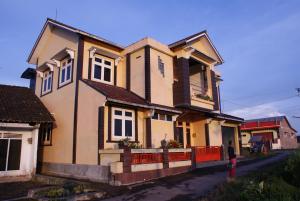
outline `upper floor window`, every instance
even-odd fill
[[[118,108],[112,108],[112,128],[113,138],[119,139],[128,138],[131,140],[135,140],[135,121],[134,123],[135,118],[135,114],[133,110],[130,110]]]
[[[47,72],[45,72],[44,75],[42,87],[42,95],[46,94],[47,93],[51,92],[52,88],[53,76],[53,72],[49,71]]]
[[[206,94],[208,89],[208,85],[207,72],[207,67],[203,65],[201,66],[200,75],[200,82],[202,89],[203,94]]]
[[[71,76],[72,78],[72,59],[68,57],[62,61],[61,62],[60,74],[59,81],[59,86],[62,86],[71,82],[72,81]]]
[[[162,114],[155,112],[153,116],[152,115],[152,119],[166,121],[172,121],[172,116],[168,114]]]
[[[165,77],[164,63],[163,62],[161,58],[160,57],[159,55],[158,58],[158,68],[163,77]]]
[[[113,63],[114,63],[113,59],[99,55],[95,55],[93,60],[92,71],[92,80],[99,81],[105,83],[112,84],[113,82]]]

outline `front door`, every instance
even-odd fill
[[[178,137],[178,142],[182,145],[184,146],[184,138],[183,131],[183,127],[179,127],[178,130],[179,130]]]
[[[232,127],[222,126],[222,143],[224,146],[224,152],[226,160],[228,157],[228,153],[227,153],[229,142],[230,141],[232,142],[232,146],[236,149],[235,142],[235,135],[234,137],[235,132],[235,128]],[[235,151],[236,153],[236,150]]]

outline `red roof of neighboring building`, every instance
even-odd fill
[[[281,121],[286,120],[286,121],[291,129],[293,129],[296,133],[296,130],[290,126],[289,122],[285,116],[274,116],[276,117],[272,117],[256,119],[246,120],[244,124],[242,124],[241,129],[242,130],[246,131],[247,130],[253,130],[270,129],[279,128],[281,125]]]

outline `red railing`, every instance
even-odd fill
[[[133,153],[131,154],[132,160],[132,164],[141,164],[158,163],[162,163],[163,161],[162,153]]]
[[[222,147],[216,146],[204,146],[202,147],[195,147],[196,162],[198,163],[202,162],[213,161],[217,161],[221,160],[222,156]]]
[[[168,155],[169,162],[182,161],[191,160],[191,152],[169,152]]]

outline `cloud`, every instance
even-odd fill
[[[229,114],[247,119],[259,118],[277,116],[284,115],[283,113],[279,112],[278,108],[273,105],[272,103],[268,104],[265,104],[252,107],[249,107],[231,111],[230,110]]]

